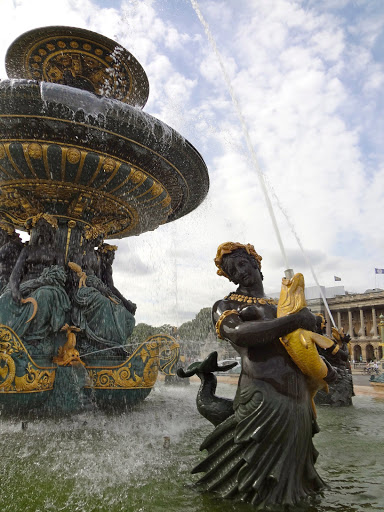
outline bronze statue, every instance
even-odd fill
[[[24,246],[19,255],[9,280],[9,284],[0,298],[0,323],[11,327],[18,336],[22,337],[29,343],[35,344],[48,338],[53,334],[59,332],[70,310],[70,302],[65,290],[66,273],[63,267],[63,258],[60,252],[55,249],[55,231],[57,227],[57,220],[48,214],[39,214],[32,218],[29,224],[30,232],[30,242]]]
[[[331,341],[333,345],[329,349],[318,348],[320,354],[328,364],[332,365],[337,373],[337,377],[336,381],[330,384],[328,394],[320,390],[315,397],[315,403],[318,405],[325,405],[337,407],[344,406],[351,406],[354,393],[352,373],[351,366],[349,360],[349,351],[348,344],[351,338],[348,334],[345,334],[343,328],[338,329],[332,326],[332,337]],[[325,330],[326,321],[320,313],[317,317],[317,332],[323,334]]]
[[[214,304],[212,313],[218,336],[231,344],[241,357],[242,370],[232,412],[227,403],[220,404],[215,396],[214,415],[210,417],[208,403],[204,403],[204,415],[217,427],[206,439],[200,448],[208,450],[208,455],[192,472],[205,474],[198,481],[204,490],[215,492],[223,498],[233,498],[251,503],[261,509],[267,506],[295,504],[310,495],[316,493],[325,486],[314,466],[317,454],[312,442],[312,437],[318,430],[311,402],[311,392],[307,378],[290,356],[281,339],[297,329],[314,331],[316,327],[315,316],[305,307],[297,312],[277,318],[276,301],[265,296],[261,268],[261,258],[252,245],[228,242],[219,246],[215,260],[219,275],[223,275],[238,286],[237,290]],[[212,357],[193,369],[194,373],[207,373],[220,370]],[[218,406],[226,418],[217,425]],[[334,379],[334,374],[331,370],[324,380]],[[201,407],[204,389],[198,398]],[[212,397],[212,390],[205,396]]]
[[[18,234],[15,230],[13,226],[4,220],[0,220],[0,294],[2,293],[9,282],[9,279],[20,253],[23,248],[23,244]]]
[[[135,314],[137,307],[134,303],[124,297],[114,285],[113,276],[113,272],[112,265],[115,257],[115,253],[117,249],[117,246],[104,243],[99,247],[98,251],[100,255],[101,265],[101,279],[106,286],[110,289],[114,296],[118,297],[127,310],[133,315]]]
[[[115,292],[116,288],[110,289],[109,284],[113,285],[113,281],[106,282],[101,279],[103,274],[109,273],[112,279],[112,270],[107,268],[109,264],[104,256],[104,262],[102,266],[102,252],[93,248],[102,246],[103,232],[97,225],[85,230],[82,252],[81,266],[74,262],[69,263],[70,268],[75,272],[78,277],[77,289],[73,296],[72,322],[84,332],[89,342],[94,346],[100,349],[116,347],[115,353],[122,355],[126,354],[124,347],[135,325],[134,308],[128,309],[119,296]]]

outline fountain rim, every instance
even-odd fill
[[[0,121],[7,123],[16,117],[22,117],[26,122],[34,122],[37,118],[50,122],[55,120],[64,125],[82,130],[85,136],[88,132],[106,134],[115,140],[130,144],[146,152],[143,158],[147,158],[151,155],[173,170],[175,176],[183,190],[181,202],[172,204],[173,210],[164,223],[169,223],[188,214],[195,209],[204,201],[209,189],[209,176],[207,167],[201,155],[192,144],[174,129],[162,121],[139,109],[115,99],[101,97],[93,93],[57,84],[24,79],[11,79],[0,82],[0,104],[7,105],[0,113]],[[101,117],[90,114],[88,119],[79,120],[78,115],[85,115],[87,108],[87,101],[100,106],[102,113]],[[22,98],[27,94],[29,101],[22,104],[16,100],[10,108],[6,98],[16,97],[18,92]],[[119,147],[107,152],[110,157],[124,160]],[[87,142],[87,149],[97,153],[102,151],[95,142]],[[75,110],[72,103],[81,96],[83,101],[82,108]],[[58,115],[57,109],[61,105],[68,110]],[[161,129],[160,135],[152,131],[148,127]],[[129,233],[107,238],[119,238],[132,235]],[[55,99],[44,97],[48,90]],[[64,90],[67,101],[62,101]],[[139,138],[144,132],[145,136],[144,141]],[[55,143],[54,138],[50,139],[46,142]],[[137,119],[141,121],[141,126],[136,124]],[[149,173],[151,177],[157,179],[156,175]],[[56,141],[65,144],[61,138]],[[33,142],[33,137],[29,137],[29,142]],[[70,99],[71,91],[74,95]],[[3,134],[1,140],[6,139]]]

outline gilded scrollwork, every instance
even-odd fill
[[[142,388],[152,388],[156,381],[159,368],[159,352],[160,344],[156,336],[149,338],[145,343],[141,344],[127,361],[118,367],[102,368],[87,367],[91,383],[90,387],[96,389],[119,389]],[[144,367],[140,370],[132,367],[132,361],[141,357]]]
[[[6,326],[0,326],[0,393],[38,392],[52,390],[54,385],[55,377],[55,367],[43,368],[36,365],[30,357],[23,344],[14,331]],[[17,361],[27,361],[25,368],[25,374],[21,376],[16,376]]]
[[[176,375],[174,369],[179,359],[180,349],[180,345],[173,337],[164,335],[159,338],[159,343],[160,347],[159,352],[159,368],[161,372],[166,375]]]

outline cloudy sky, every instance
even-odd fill
[[[384,276],[374,276],[375,267],[384,268],[384,229],[382,218],[384,199],[384,115],[384,3],[379,0],[187,0],[1,0],[0,49],[3,57],[10,43],[23,32],[40,26],[65,25],[87,28],[116,40],[136,57],[145,69],[150,82],[150,97],[144,110],[170,125],[187,138],[201,153],[209,169],[210,191],[204,203],[190,215],[150,233],[118,241],[119,248],[114,269],[115,282],[124,294],[138,304],[137,321],[160,325],[164,323],[180,324],[234,288],[231,283],[216,275],[213,260],[218,245],[225,241],[251,242],[262,256],[266,294],[278,291],[286,263],[281,253],[260,182],[260,171],[266,181],[290,267],[305,274],[307,287],[315,284],[307,260],[309,259],[322,286],[334,286],[334,275],[342,278],[341,284],[350,292],[361,292],[374,287],[384,287]],[[243,119],[241,123],[217,56],[206,33],[207,26],[213,37]],[[4,59],[0,57],[0,78],[6,78]],[[198,9],[206,24],[205,29],[194,9]],[[307,259],[303,256],[297,237],[306,251]],[[254,153],[249,152],[248,136]]]

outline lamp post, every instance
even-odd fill
[[[380,344],[379,342],[379,346],[384,347],[384,315],[382,314],[380,314],[379,319],[380,320],[378,326],[380,330],[381,342]],[[384,369],[384,350],[382,350],[382,356],[380,361],[382,365],[382,369]]]

